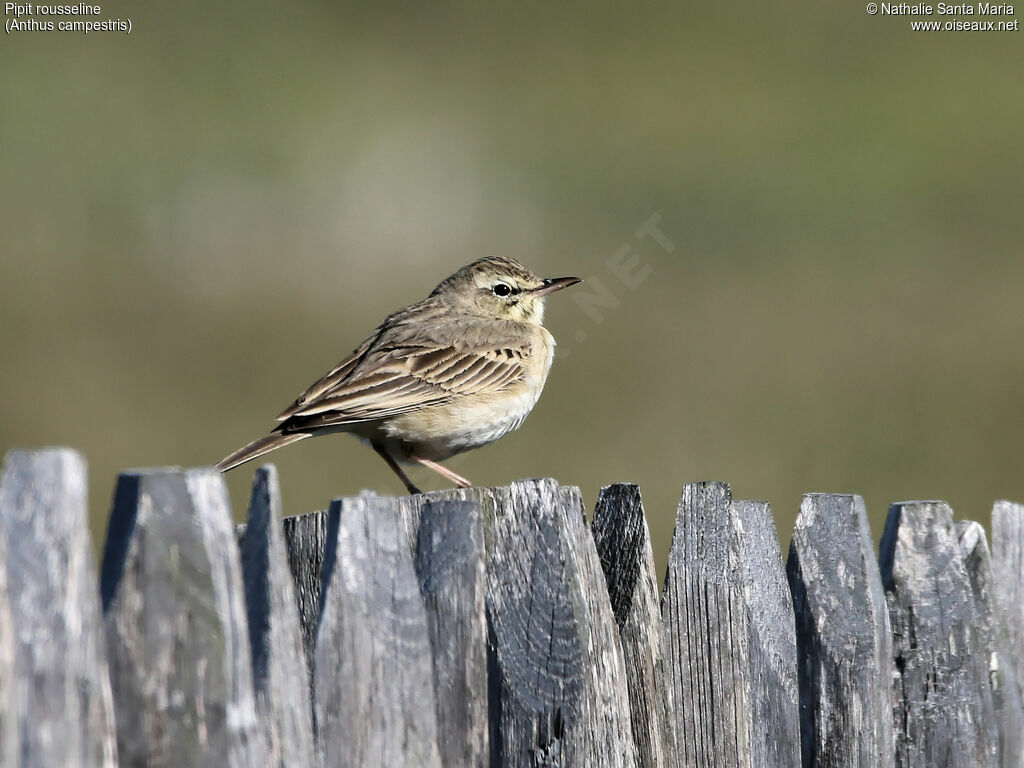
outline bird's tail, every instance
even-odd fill
[[[273,433],[254,441],[225,457],[215,467],[218,471],[225,472],[251,460],[255,459],[280,447],[293,443],[311,436],[309,432],[295,432],[286,434]]]

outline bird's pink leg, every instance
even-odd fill
[[[434,461],[414,455],[409,457],[426,467],[436,472],[460,487],[464,488],[468,488],[472,487],[472,483],[452,470]]]
[[[419,494],[422,492],[412,482],[406,474],[390,454],[380,446],[372,445],[374,449],[402,481],[410,494]]]

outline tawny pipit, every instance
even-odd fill
[[[581,281],[575,277],[540,279],[515,259],[491,256],[470,264],[440,283],[426,299],[389,316],[352,354],[305,391],[277,420],[281,422],[271,433],[224,458],[216,467],[223,472],[288,444],[310,437],[333,432],[349,432],[370,445],[399,477],[411,493],[419,492],[398,463],[418,462],[460,486],[469,488],[470,482],[438,462],[462,452],[488,444],[520,426],[539,398],[552,363],[555,341],[542,324],[545,296]]]

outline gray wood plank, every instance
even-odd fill
[[[19,743],[17,705],[19,698],[16,682],[16,642],[13,621],[7,592],[6,569],[6,538],[4,522],[4,514],[0,510],[0,768],[17,768]]]
[[[619,766],[634,766],[637,761],[637,749],[632,735],[627,676],[620,639],[595,542],[586,518],[586,512],[580,489],[574,486],[559,487],[560,510],[564,518],[566,549],[577,569],[583,610],[577,612],[584,655],[586,674],[584,717],[576,734],[584,744],[576,749],[586,765]],[[547,482],[557,487],[555,480],[532,481],[527,487],[532,490]]]
[[[485,607],[486,586],[484,537],[479,506],[471,502],[426,500],[422,507],[416,545],[415,565],[425,606],[433,658],[433,677],[441,764],[447,768],[472,767],[483,768],[489,764],[487,665],[487,625]]]
[[[730,517],[731,493],[725,483],[697,483],[685,485],[677,511],[675,530],[669,552],[663,599],[663,608],[668,666],[675,719],[673,725],[678,752],[676,765],[683,766],[730,768],[749,765],[752,761],[749,710],[749,658],[742,597],[725,577],[727,571],[739,570],[738,545]]]
[[[674,764],[676,750],[671,722],[672,702],[665,674],[664,633],[652,546],[639,488],[633,484],[614,484],[601,489],[595,511],[592,528],[622,646],[628,685],[632,732],[638,755],[637,768],[655,768]]]
[[[663,610],[666,639],[668,679],[672,687],[673,721],[677,750],[675,766],[785,766],[797,763],[796,673],[792,615],[786,608],[787,596],[773,523],[767,506],[753,502],[732,503],[729,487],[723,483],[686,484],[679,505],[666,575]]]
[[[183,473],[180,469],[127,472],[120,475],[111,517],[101,583],[121,764],[175,768],[181,766],[246,768],[266,764],[252,690],[252,672],[239,556],[222,476],[210,468]]]
[[[786,570],[794,603],[801,707],[802,764],[808,768],[875,768],[894,765],[891,683],[894,673],[890,623],[863,500],[857,495],[805,494],[792,538]]]
[[[634,766],[638,757],[632,736],[625,666],[617,629],[594,540],[588,528],[578,488],[562,488],[552,479],[518,481],[507,487],[456,489],[426,495],[430,499],[458,499],[478,502],[482,511],[487,552],[487,610],[492,651],[489,658],[491,766]]]
[[[1021,693],[1024,697],[1024,505],[1003,500],[995,502],[991,517],[992,541],[992,563],[996,596],[1003,615],[1009,638],[1009,651],[1013,658]]]
[[[112,698],[107,668],[87,512],[87,478],[84,458],[70,449],[46,449],[32,452],[12,451],[6,455],[0,486],[0,516],[6,540],[5,570],[10,624],[15,640],[13,693],[16,703],[18,765],[27,768],[98,766],[112,767],[117,764]]]
[[[984,529],[978,522],[960,520],[956,525],[956,531],[974,601],[980,612],[980,621],[974,630],[981,634],[979,645],[991,649],[988,664],[989,675],[987,681],[992,698],[998,741],[998,757],[1000,768],[1024,768],[1024,711],[1018,681],[1018,671],[1012,654],[1002,609],[997,600],[991,557]]]
[[[316,511],[311,513],[283,518],[283,529],[288,563],[294,582],[294,589],[307,666],[310,674],[310,686],[312,681],[316,635],[320,614],[320,600],[322,588],[322,566],[327,539],[328,511]]]
[[[919,501],[891,505],[881,543],[879,561],[889,609],[897,674],[895,681],[895,707],[896,767],[901,768],[951,768],[968,765],[978,768],[995,768],[998,764],[998,741],[994,710],[987,679],[992,650],[976,630],[982,619],[966,572],[949,506],[943,502]]]
[[[742,567],[742,587],[747,611],[751,690],[752,767],[757,768],[780,768],[800,765],[800,729],[796,642],[792,598],[784,571],[776,529],[770,507],[767,503],[756,501],[733,501],[734,524],[738,529],[739,556]]]
[[[313,766],[315,758],[309,678],[293,580],[288,565],[281,520],[281,500],[276,468],[270,464],[256,470],[241,555],[249,632],[256,706],[267,741],[267,763],[285,768]]]
[[[328,546],[324,556],[321,613],[315,651],[314,694],[318,744],[325,766],[350,766],[361,768],[404,766],[439,767],[431,650],[426,614],[408,543],[402,531],[396,504],[387,498],[335,499],[329,511]]]
[[[561,488],[551,479],[515,482],[507,489],[493,489],[494,521],[488,528],[488,609],[495,651],[492,668],[500,682],[500,718],[494,725],[493,739],[507,765],[571,766],[575,765],[626,766],[635,764],[624,659],[596,547],[587,525],[578,488]]]

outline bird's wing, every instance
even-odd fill
[[[523,359],[529,355],[529,349],[491,348],[466,349],[455,346],[411,345],[378,349],[381,363],[370,366],[358,364],[368,351],[361,348],[308,390],[306,394],[284,413],[280,431],[304,430],[343,425],[395,416],[421,408],[445,404],[457,396],[497,392],[524,378]]]
[[[353,373],[379,338],[380,328],[375,334],[368,338],[355,350],[330,371],[305,390],[294,402],[277,417],[277,421],[283,422],[302,411],[307,405],[315,402],[333,388],[338,386]]]

